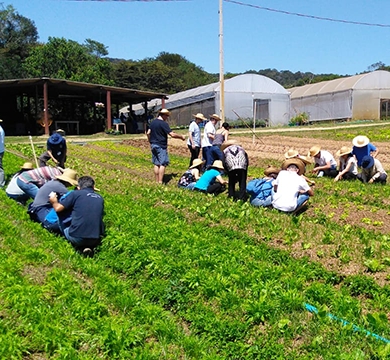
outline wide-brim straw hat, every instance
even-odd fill
[[[191,169],[192,169],[204,164],[204,163],[205,162],[200,159],[194,159],[192,164],[193,165],[188,168]]]
[[[319,146],[315,146],[311,147],[309,151],[309,155],[307,156],[313,157],[319,153],[321,149],[321,147]]]
[[[299,159],[306,165],[312,164],[311,158],[307,156],[301,155],[300,154],[297,158]]]
[[[159,114],[162,115],[166,115],[170,116],[171,112],[170,114],[170,111],[164,108],[160,110],[159,109]]]
[[[201,113],[196,113],[198,114],[193,114],[193,117],[196,119],[200,119],[204,121],[208,119]]]
[[[358,147],[363,147],[369,144],[369,138],[366,136],[360,135],[358,136],[357,136],[352,140],[353,146]]]
[[[240,146],[241,146],[239,142],[237,140],[233,139],[225,141],[221,144],[220,148],[222,152],[223,151],[228,147],[233,145]]]
[[[292,159],[288,159],[283,162],[282,167],[283,170],[287,170],[287,168],[291,165],[296,165],[298,168],[299,169],[298,174],[301,175],[305,173],[305,166],[303,162],[298,158],[290,158]]]
[[[280,170],[280,169],[274,166],[268,166],[264,171],[264,175],[266,176],[270,176],[272,174],[277,174],[275,175],[279,174]]]
[[[211,118],[209,119],[214,119],[218,121],[221,121],[221,119],[217,114],[213,114],[209,116]]]
[[[285,158],[288,159],[296,157],[300,154],[299,153],[297,150],[293,149],[289,149],[284,155]]]
[[[65,169],[62,175],[56,176],[56,179],[64,181],[69,183],[72,185],[76,186],[78,185],[77,178],[77,173],[75,170],[69,169]]]
[[[221,169],[219,170],[224,170],[224,168],[223,164],[221,160],[215,160],[212,165],[211,167],[214,168]]]
[[[341,156],[349,154],[352,152],[352,148],[347,146],[344,146],[336,152],[336,156],[340,157]]]
[[[31,170],[35,168],[34,167],[32,163],[30,162],[25,162],[21,167],[21,169],[27,170]]]

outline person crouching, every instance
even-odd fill
[[[273,207],[281,211],[290,213],[293,212],[297,213],[299,211],[307,204],[309,197],[315,195],[313,190],[302,176],[305,168],[304,164],[299,158],[293,158],[283,162],[282,167],[282,171],[280,171],[274,183],[274,194],[272,203]]]

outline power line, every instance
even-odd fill
[[[86,1],[105,2],[171,2],[188,1],[192,1],[190,0],[61,0],[64,1]]]
[[[246,6],[272,12],[280,13],[288,15],[292,15],[301,17],[314,19],[319,20],[335,22],[342,23],[358,25],[370,26],[377,27],[382,27],[389,28],[390,26],[389,24],[382,24],[372,23],[353,21],[323,17],[293,12],[275,9],[256,5],[244,3],[239,1],[231,0],[225,0],[223,1],[228,2],[243,6]]]

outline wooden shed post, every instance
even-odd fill
[[[45,81],[43,85],[44,109],[44,121],[45,135],[49,135],[49,131],[48,116],[48,85],[46,81]]]
[[[112,127],[111,109],[111,92],[108,90],[107,89],[106,96],[106,109],[107,121],[106,125],[108,130],[110,130]]]

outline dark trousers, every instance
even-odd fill
[[[247,170],[243,169],[234,169],[236,170],[229,171],[228,174],[229,183],[228,186],[228,195],[229,197],[233,197],[234,199],[245,200],[246,194],[247,172]],[[235,184],[238,183],[239,187],[239,193],[237,197],[235,195]]]
[[[195,147],[195,149],[190,145],[188,145],[189,150],[191,154],[190,163],[189,167],[190,166],[192,166],[194,160],[199,158],[200,148],[201,147]]]
[[[374,183],[377,183],[386,184],[387,176],[387,174],[382,173],[379,177],[374,180]],[[357,175],[357,179],[363,182],[364,182],[361,174],[360,173]]]

